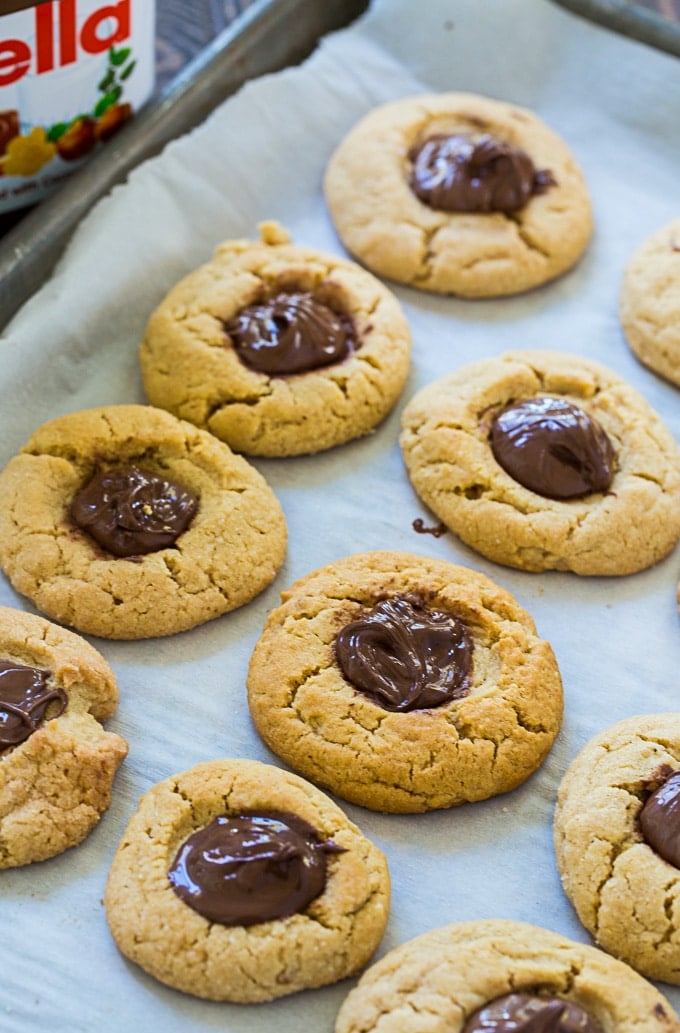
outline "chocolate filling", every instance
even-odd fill
[[[72,501],[70,513],[75,523],[107,551],[117,557],[126,557],[151,553],[172,545],[189,526],[198,508],[198,500],[194,494],[182,486],[141,467],[132,466],[99,471],[81,490]]]
[[[578,1004],[553,996],[542,996],[521,992],[517,992],[497,998],[476,1011],[467,1020],[461,1033],[603,1033],[599,1022]]]
[[[535,493],[551,499],[570,499],[608,490],[613,479],[615,455],[613,447],[605,431],[597,421],[583,410],[564,399],[548,396],[539,396],[510,404],[496,415],[491,425],[490,442],[495,459],[513,479]]]
[[[470,632],[462,621],[448,613],[427,608],[415,597],[395,596],[379,602],[370,610],[344,627],[336,636],[335,651],[338,663],[346,679],[356,688],[386,710],[399,711],[433,708],[462,697],[469,692],[473,645]]]
[[[282,918],[301,912],[324,891],[327,877],[327,855],[345,851],[331,840],[322,841],[314,828],[297,815],[281,812],[258,813],[221,816],[189,837],[181,846],[168,872],[168,877],[174,891],[187,905],[209,920],[228,926],[245,926]]]
[[[244,308],[225,324],[225,330],[232,342],[238,356],[244,364],[254,370],[276,376],[306,372],[341,361],[358,348],[353,321],[347,316],[337,312],[318,300],[309,292],[282,293],[267,300]]]
[[[640,828],[645,840],[654,851],[671,865],[680,869],[680,770],[670,773],[663,783],[654,791],[643,806],[639,816]]]
[[[66,707],[68,700],[65,692],[62,688],[49,686],[49,672],[6,660],[0,660],[0,751],[16,745],[26,740],[46,719],[46,713],[50,703],[55,702],[57,706],[50,715],[50,720],[61,715]]]
[[[537,171],[530,157],[522,150],[487,134],[475,138],[466,134],[434,134],[410,150],[408,157],[413,164],[408,184],[417,197],[434,209],[462,212],[495,212],[512,213],[522,208],[532,195],[545,192],[555,181],[549,170]]]

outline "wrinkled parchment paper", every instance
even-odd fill
[[[376,103],[425,90],[467,89],[531,107],[568,141],[584,168],[594,201],[596,233],[587,255],[575,270],[551,285],[515,299],[471,302],[395,288],[413,328],[413,372],[397,410],[372,436],[319,456],[256,463],[282,501],[291,534],[287,561],[275,583],[249,606],[184,635],[148,642],[95,642],[117,673],[121,692],[120,710],[109,726],[130,740],[130,754],[116,780],[112,807],[86,842],[55,860],[0,874],[0,1031],[107,1032],[135,1029],[182,1033],[216,1030],[289,1033],[331,1031],[337,1009],[353,982],[259,1006],[218,1006],[169,990],[120,957],[108,933],[101,898],[112,855],[140,794],[160,779],[208,759],[231,755],[275,762],[248,720],[244,683],[249,655],[279,591],[305,572],[352,552],[392,547],[451,560],[483,571],[518,596],[555,650],[564,680],[567,713],[559,739],[542,769],[517,791],[491,801],[422,816],[387,816],[343,804],[350,817],[387,852],[393,880],[393,908],[380,953],[439,924],[497,916],[533,922],[583,941],[589,940],[561,890],[552,852],[551,823],[556,788],[569,761],[591,736],[622,717],[680,708],[680,632],[674,595],[680,564],[677,552],[650,571],[620,580],[525,574],[494,566],[448,535],[438,539],[412,531],[414,517],[434,522],[408,485],[397,443],[401,408],[418,388],[466,362],[513,348],[550,348],[598,358],[636,385],[680,437],[680,393],[639,365],[625,344],[617,319],[617,297],[624,263],[645,236],[679,214],[680,62],[592,25],[545,0],[376,0],[365,18],[323,42],[307,64],[249,84],[200,127],[139,169],[86,217],[56,272],[7,328],[0,366],[3,464],[45,419],[87,406],[143,400],[136,349],[151,311],[175,280],[209,257],[222,238],[255,235],[258,221],[278,218],[300,243],[342,253],[325,208],[320,184],[332,148],[359,117]],[[0,602],[32,609],[1,580]],[[664,987],[672,1003],[680,1009],[680,990]]]

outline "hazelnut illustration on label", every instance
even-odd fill
[[[98,142],[108,140],[132,115],[131,103],[120,103],[126,79],[131,75],[136,63],[129,47],[111,48],[108,53],[108,66],[98,86],[99,94],[90,112],[78,114],[71,120],[58,122],[46,127],[34,126],[25,136],[18,132],[7,138],[4,154],[0,158],[0,167],[5,175],[28,176],[38,171],[58,154],[64,161],[76,161],[86,156]],[[21,119],[17,111],[0,112],[0,141],[2,137],[1,127],[5,124],[18,124]]]

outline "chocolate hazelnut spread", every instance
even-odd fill
[[[551,499],[571,499],[597,492],[606,492],[610,487],[614,473],[615,453],[607,434],[598,422],[579,407],[563,399],[549,396],[538,396],[510,404],[495,415],[491,425],[490,442],[495,459],[512,478],[533,492]]]
[[[175,892],[187,905],[209,920],[228,926],[239,925],[246,926],[286,917],[304,910],[325,889],[327,873],[327,855],[345,851],[331,840],[322,841],[314,828],[296,815],[280,812],[257,813],[221,816],[189,837],[181,846],[168,872],[168,878]]]
[[[0,660],[0,750],[16,745],[26,740],[40,725],[47,718],[47,710],[51,702],[57,703],[48,719],[56,718],[63,712],[67,704],[67,695],[62,688],[49,686],[49,672],[6,660]]]
[[[398,711],[433,708],[466,695],[469,690],[473,647],[471,635],[464,623],[450,614],[426,608],[419,599],[395,596],[381,602],[342,629],[336,637],[335,648],[337,660],[346,679],[356,688],[385,710]]]
[[[267,300],[244,308],[225,324],[225,329],[240,359],[249,367],[257,371],[274,375],[283,375],[308,371],[341,361],[357,348],[356,336],[351,319],[319,301],[309,292],[282,292]]]
[[[447,532],[447,526],[441,522],[435,525],[427,526],[422,518],[417,518],[412,521],[412,526],[413,530],[420,534],[430,534],[437,539]]]
[[[517,992],[499,997],[480,1008],[468,1018],[463,1029],[463,1033],[603,1033],[599,1022],[578,1004],[555,996],[546,996]]]
[[[656,853],[670,864],[680,869],[680,771],[675,771],[670,773],[663,783],[648,798],[639,815],[639,824],[645,840]]]
[[[189,526],[198,508],[198,501],[195,495],[186,488],[143,468],[132,466],[99,471],[74,498],[71,505],[71,515],[76,524],[90,535],[102,548],[118,557],[126,557],[150,553],[171,546]]]
[[[545,192],[555,182],[549,170],[537,171],[530,157],[522,150],[487,134],[476,137],[465,134],[434,134],[410,150],[409,158],[412,163],[409,185],[418,198],[433,208],[448,211],[471,212],[499,212],[510,213],[521,209],[532,195]]]

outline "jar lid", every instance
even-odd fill
[[[0,15],[10,14],[19,11],[35,7],[42,3],[48,2],[48,0],[7,0],[2,5],[2,10],[0,11]]]

